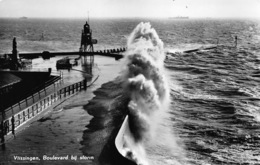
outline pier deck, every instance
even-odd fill
[[[91,56],[98,55],[103,56],[116,58],[114,59],[118,60],[124,57],[123,56],[123,55],[118,53],[121,53],[126,50],[125,49],[118,51],[116,50],[114,51],[110,49],[111,50],[103,50],[91,52],[79,52],[75,51],[69,52],[55,52],[43,51],[41,54],[40,52],[36,53],[19,53],[19,57],[21,58],[28,59],[33,59],[41,57],[45,59],[48,59],[52,57],[59,56],[79,55],[82,56]],[[5,54],[9,56],[13,54]]]

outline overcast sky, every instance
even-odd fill
[[[197,17],[234,17],[238,18],[253,17],[260,18],[260,0],[0,0],[0,17],[20,17],[24,16],[29,17],[84,17],[86,18],[89,10],[91,17],[166,17],[182,16]]]

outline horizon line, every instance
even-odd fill
[[[31,16],[33,17],[25,16],[16,16],[18,17],[10,16],[11,17],[5,16],[0,16],[0,18],[18,19],[51,19],[89,19],[86,17],[80,17],[82,16],[76,17],[37,17]],[[108,16],[106,17],[91,17],[91,19],[167,19],[176,17],[180,17],[180,16],[162,17],[147,17],[143,16],[143,17],[134,16],[116,17]],[[194,17],[184,16],[187,17],[190,19],[260,19],[259,17]]]

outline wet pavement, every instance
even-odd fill
[[[89,123],[93,117],[93,116],[88,113],[85,106],[95,95],[92,93],[104,83],[112,80],[117,76],[121,69],[121,65],[120,62],[116,61],[112,58],[97,57],[95,60],[98,69],[94,70],[93,76],[98,73],[99,77],[96,82],[85,91],[82,91],[64,102],[54,105],[46,110],[39,116],[18,130],[15,138],[12,138],[5,143],[5,147],[0,150],[1,161],[8,164],[17,163],[28,163],[33,162],[43,164],[82,164],[95,163],[97,158],[96,155],[87,155],[86,153],[82,154],[82,140],[83,134],[87,131]],[[67,78],[63,79],[70,83],[74,81],[78,82],[84,77],[84,73],[78,71],[72,70],[70,71],[64,71],[63,75]],[[68,156],[70,160],[43,160],[43,156],[52,157],[64,157]],[[16,160],[17,156],[33,158],[31,157],[38,157],[39,159],[31,161],[21,160]],[[72,159],[77,157],[77,161]],[[78,70],[82,69],[79,65]]]

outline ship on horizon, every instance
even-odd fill
[[[169,19],[189,19],[189,17],[187,16],[179,16],[175,17],[169,17]]]
[[[28,19],[28,17],[22,16],[24,17],[19,17],[19,19]]]

